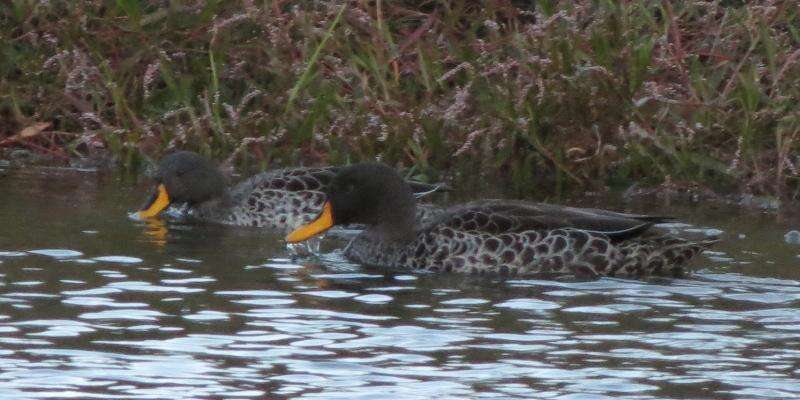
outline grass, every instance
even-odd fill
[[[532,1],[278,1],[55,1],[13,0],[0,7],[0,147],[20,147],[64,159],[111,153],[124,168],[137,169],[144,160],[175,148],[190,149],[258,170],[281,165],[330,164],[379,159],[392,165],[413,166],[418,175],[434,180],[451,175],[455,184],[481,188],[499,183],[514,195],[557,195],[569,191],[627,187],[633,182],[656,185],[666,182],[691,182],[719,190],[798,197],[798,155],[800,123],[800,13],[794,1]],[[18,132],[49,122],[49,128],[20,139]]]

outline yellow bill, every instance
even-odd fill
[[[326,201],[323,206],[323,211],[315,220],[307,224],[300,226],[288,235],[286,237],[286,241],[289,243],[297,243],[308,239],[313,236],[321,233],[331,228],[334,223],[331,202]]]
[[[140,218],[151,218],[156,216],[165,209],[169,206],[170,202],[169,196],[165,187],[163,184],[159,184],[157,190],[158,192],[156,198],[151,202],[147,208],[143,210],[138,212],[137,215]]]

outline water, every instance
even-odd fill
[[[332,249],[342,244],[326,242],[321,260],[293,260],[276,235],[253,229],[134,222],[125,216],[145,198],[144,188],[127,186],[90,172],[30,170],[0,177],[0,398],[113,398],[138,399],[221,398],[429,399],[602,398],[800,398],[800,246],[785,242],[784,235],[800,223],[735,210],[690,207],[654,210],[674,214],[692,225],[673,224],[670,229],[696,235],[724,231],[727,240],[694,264],[700,270],[692,279],[640,281],[603,279],[597,281],[493,280],[465,276],[391,274],[346,263]]]

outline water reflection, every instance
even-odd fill
[[[32,191],[14,185],[0,197],[0,254],[0,398],[398,398],[402,399],[455,398],[787,398],[800,396],[800,272],[794,250],[781,239],[786,229],[774,229],[774,248],[751,241],[722,244],[711,257],[700,260],[701,272],[690,279],[658,279],[648,282],[614,279],[593,281],[493,280],[465,276],[390,274],[344,262],[332,242],[318,261],[292,260],[276,236],[255,230],[171,223],[162,226],[166,235],[151,241],[150,226],[119,219],[136,199],[113,186],[93,192],[94,200],[74,205],[68,195],[55,202],[46,190]],[[46,226],[19,221],[50,221],[55,208],[72,210],[59,216],[63,221]],[[728,226],[728,232],[745,232],[749,238],[767,234]],[[673,226],[668,229],[700,229],[693,226]],[[85,219],[100,212],[105,217]]]
[[[146,224],[146,228],[143,233],[148,237],[151,242],[157,245],[162,246],[166,245],[167,241],[166,241],[168,230],[166,226],[166,222],[161,219],[149,219],[144,222]]]

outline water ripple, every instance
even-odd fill
[[[66,249],[39,249],[37,250],[29,250],[28,253],[34,254],[56,258],[64,258],[79,257],[83,255],[83,253],[79,251]]]
[[[782,248],[750,248],[759,241],[738,241],[698,260],[702,271],[686,279],[625,280],[621,279],[578,280],[510,279],[392,272],[346,263],[338,250],[311,260],[292,257],[279,240],[259,230],[239,229],[168,222],[163,241],[148,240],[148,227],[134,223],[84,218],[98,212],[93,207],[78,210],[76,219],[27,237],[25,246],[2,242],[0,281],[0,398],[80,398],[169,399],[210,398],[396,399],[535,398],[581,399],[746,398],[800,398],[800,276],[796,271],[796,248],[782,242],[783,228],[771,239]],[[0,227],[0,238],[17,240],[16,230],[24,223],[11,222]],[[699,236],[718,231],[673,223],[666,228],[684,231],[696,229]],[[110,213],[119,213],[121,195],[116,190],[97,197],[114,199]],[[38,206],[3,213],[10,218],[40,212]],[[28,204],[20,200],[0,202],[0,212],[10,204]]]

